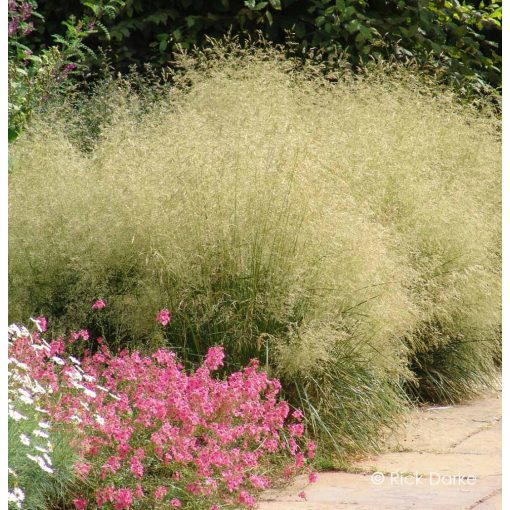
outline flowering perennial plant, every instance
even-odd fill
[[[14,356],[10,355],[8,361],[8,400],[9,434],[9,485],[8,498],[9,508],[39,508],[44,499],[51,494],[55,487],[64,486],[68,479],[72,478],[74,456],[67,454],[64,463],[61,458],[63,449],[61,434],[54,430],[50,422],[50,412],[45,407],[49,389],[40,383],[32,376],[30,366]],[[21,339],[27,339],[31,336],[27,329],[13,326],[9,329],[9,346]],[[35,489],[26,485],[36,478],[40,486]],[[39,349],[43,346],[34,344],[34,348]],[[37,318],[36,325],[41,328]],[[57,459],[53,456],[57,451]]]
[[[81,331],[47,342],[39,331],[11,338],[9,349],[10,356],[22,362],[31,378],[46,390],[43,397],[52,422],[66,424],[74,430],[80,459],[74,468],[83,482],[73,498],[76,509],[103,508],[110,510],[188,508],[239,508],[256,506],[256,492],[269,487],[275,479],[306,471],[315,478],[307,464],[314,455],[315,447],[311,442],[304,448],[302,414],[296,410],[291,414],[287,403],[278,399],[280,383],[258,369],[258,360],[252,360],[247,367],[222,379],[212,376],[223,364],[224,352],[222,347],[212,347],[199,368],[188,374],[172,350],[160,349],[152,355],[142,356],[139,352],[112,354],[103,342],[95,354],[88,354],[80,360],[66,354],[68,343],[89,342],[88,332]]]

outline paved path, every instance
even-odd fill
[[[319,481],[312,485],[308,484],[306,477],[298,477],[292,486],[280,491],[269,491],[265,493],[259,510],[497,510],[501,510],[501,400],[498,392],[483,399],[451,407],[428,407],[412,412],[398,440],[389,438],[386,452],[376,457],[354,464],[360,473],[324,472],[319,474]],[[306,495],[306,502],[296,495],[303,490]]]

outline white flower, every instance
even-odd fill
[[[34,402],[29,392],[22,388],[20,388],[19,387],[18,392],[20,395],[20,400],[25,403],[30,405],[34,403]]]
[[[17,502],[18,500],[18,499],[14,493],[11,493],[9,490],[8,495],[8,502]]]
[[[47,390],[36,381],[34,381],[33,388],[32,388],[35,393],[39,393],[43,394],[47,393]]]
[[[30,318],[31,321],[35,323],[37,328],[39,332],[43,332],[43,330],[40,325],[39,321],[32,318]]]
[[[72,381],[80,381],[84,378],[83,377],[80,372],[75,369],[74,369],[70,371],[69,370],[68,374]]]
[[[72,356],[69,356],[69,360],[73,363],[77,365],[79,365],[82,363],[79,360]]]
[[[52,356],[51,359],[56,363],[59,365],[65,365],[65,361],[62,359],[56,356]]]
[[[23,433],[19,436],[21,441],[24,445],[29,446],[30,444],[30,439]]]
[[[17,487],[13,489],[13,491],[15,495],[16,495],[19,501],[23,501],[25,499],[25,495],[21,488]]]
[[[48,453],[48,450],[45,449],[39,446],[35,446],[35,449],[40,452],[44,453]]]
[[[21,395],[20,398],[20,400],[26,404],[28,404],[30,405],[34,403],[33,399],[30,398],[25,395]]]
[[[12,491],[14,492],[8,492],[8,502],[16,503],[15,504],[16,506],[21,509],[22,508],[21,503],[22,500],[20,500],[16,493],[16,488]],[[24,498],[24,493],[23,495],[23,500]]]
[[[40,467],[42,469],[46,472],[50,473],[50,474],[54,472],[53,469],[46,465],[46,464],[43,458],[39,456],[33,456],[27,453],[27,457],[37,463]]]
[[[7,362],[12,363],[18,367],[19,368],[28,371],[29,369],[28,365],[19,361],[15,358],[9,358]]]
[[[95,398],[97,396],[95,392],[87,388],[85,388],[84,391],[85,395],[90,396],[88,397]]]
[[[52,427],[51,426],[49,423],[45,422],[40,422],[38,423],[39,427],[40,427],[44,429],[48,429]]]
[[[26,420],[27,418],[27,417],[21,414],[14,409],[10,407],[8,413],[10,417],[16,421],[20,421],[22,419]]]
[[[81,423],[82,421],[80,417],[76,415],[72,415],[74,416],[71,416],[70,420],[76,423]]]
[[[105,424],[105,420],[100,415],[96,414],[95,417],[96,422],[100,425],[104,425]]]
[[[15,477],[17,477],[17,475],[15,471],[9,467],[8,466],[8,470],[9,474],[10,474]]]
[[[50,414],[49,411],[46,410],[39,407],[35,407],[36,411],[38,411],[40,413],[46,414]]]
[[[83,377],[87,382],[94,382],[96,380],[95,377],[94,377],[90,375],[84,374]]]
[[[14,336],[21,336],[21,331],[19,327],[15,324],[13,324],[8,327],[8,333]]]
[[[45,432],[38,429],[36,429],[31,433],[34,435],[38,437],[46,438],[47,440],[49,437],[49,435]]]
[[[43,453],[43,457],[47,463],[48,463],[51,467],[52,463],[51,459],[47,453]]]
[[[45,464],[43,460],[42,462],[39,463],[39,464],[41,468],[42,469],[47,472],[51,474],[55,473],[54,472],[54,470],[50,467]]]

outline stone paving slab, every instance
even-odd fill
[[[502,495],[501,490],[498,490],[497,493],[481,501],[476,504],[468,510],[500,510],[502,507]]]
[[[310,485],[306,477],[297,477],[290,486],[281,491],[265,491],[259,509],[264,510],[490,510],[502,509],[501,488],[501,400],[498,392],[464,405],[437,408],[426,407],[411,413],[398,438],[394,437],[388,441],[386,452],[376,457],[366,459],[354,465],[363,473],[326,472],[320,473],[318,482]],[[297,496],[303,490],[307,500],[301,499]]]
[[[298,491],[288,491],[284,494],[280,494],[275,500],[263,502],[259,507],[264,510],[289,510],[294,508],[305,510],[342,510],[346,509],[365,510],[405,510],[409,509],[420,510],[457,510],[470,508],[473,502],[485,500],[487,504],[499,481],[488,478],[478,480],[472,485],[447,485],[425,479],[412,483],[403,483],[400,479],[386,477],[382,484],[375,484],[371,475],[364,475],[344,473],[323,473],[316,484],[300,487],[306,494],[306,501],[301,500],[297,495]]]
[[[490,455],[499,459],[499,455],[501,450],[502,425],[501,421],[494,426],[479,432],[465,439],[452,448],[451,451],[457,453],[474,453]]]
[[[501,461],[498,455],[476,453],[472,454],[466,453],[433,453],[412,451],[384,454],[374,460],[357,464],[356,465],[370,472],[377,471],[387,472],[416,473],[423,474],[436,473],[443,475],[458,475],[466,477],[484,477],[489,475],[496,476],[501,474]]]
[[[459,443],[467,437],[498,422],[501,417],[501,400],[497,392],[484,399],[467,404],[452,406],[428,406],[410,413],[406,423],[401,430],[388,438],[388,449],[395,450],[404,449],[436,451],[448,449],[453,445]]]

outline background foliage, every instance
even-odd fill
[[[327,58],[332,59],[339,53],[344,53],[354,65],[373,56],[394,57],[400,60],[413,58],[462,88],[482,90],[488,85],[500,87],[501,39],[501,20],[502,10],[500,1],[416,0],[407,1],[397,0],[266,0],[126,0],[124,8],[114,19],[103,21],[109,32],[97,32],[93,46],[110,46],[112,62],[118,68],[125,68],[131,64],[155,63],[161,65],[168,64],[170,52],[178,45],[188,48],[206,43],[207,37],[220,37],[228,32],[243,37],[253,36],[259,30],[272,42],[284,42],[287,32],[293,32],[293,50],[305,51],[312,47],[323,49]],[[36,24],[39,30],[37,45],[48,45],[52,34],[62,32],[62,21],[73,15],[80,18],[88,7],[89,2],[47,0],[40,3],[41,12],[46,20],[45,24]]]

